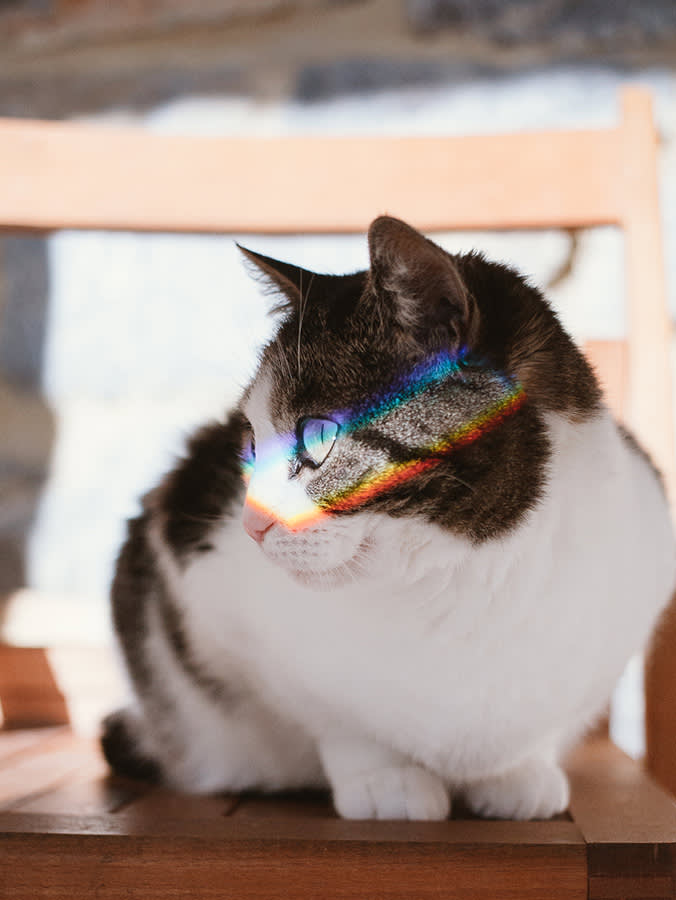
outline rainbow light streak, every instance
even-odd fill
[[[442,440],[425,448],[426,452],[434,455],[401,463],[392,463],[380,472],[371,474],[356,485],[322,500],[322,508],[328,511],[344,511],[356,507],[422,473],[437,466],[452,451],[460,447],[468,445],[503,421],[522,406],[525,401],[525,392],[519,386],[509,395],[491,406],[472,421],[461,426]]]
[[[383,392],[378,399],[354,410],[339,413],[338,418],[344,430],[351,432],[368,425],[422,393],[426,389],[442,382],[450,376],[458,372],[466,354],[464,347],[457,354],[452,356],[447,352],[442,352],[415,367],[407,376],[400,379]]]
[[[393,383],[376,398],[353,409],[336,411],[329,416],[339,423],[341,431],[349,433],[371,424],[420,394],[429,387],[442,382],[451,375],[458,373],[466,352],[463,347],[455,356],[444,351],[419,364],[406,376]],[[255,470],[272,466],[277,467],[281,458],[287,453],[287,448],[295,446],[296,441],[295,434],[289,433],[277,436],[273,441],[267,441],[260,455],[271,462],[261,464],[261,460],[256,461],[252,458],[242,457],[241,464],[244,479],[247,484]]]
[[[271,448],[267,443],[262,457],[270,462],[254,463],[254,459],[242,459],[243,480],[249,485],[247,502],[262,512],[273,515],[290,530],[297,531],[309,526],[332,511],[340,512],[350,510],[438,465],[454,450],[472,443],[521,408],[526,399],[524,388],[503,378],[505,393],[503,397],[441,439],[424,448],[425,456],[401,463],[388,464],[382,471],[372,473],[358,482],[322,499],[319,507],[306,495],[295,500],[296,508],[282,513],[275,503],[275,508],[263,502],[250,484],[255,469],[256,481],[261,480],[274,469],[279,475],[285,467],[288,472],[289,448],[295,446],[295,435],[281,435]],[[353,410],[343,410],[331,416],[340,423],[342,431],[350,433],[370,425],[431,387],[438,384],[459,371],[465,355],[462,351],[457,356],[441,353],[418,366],[407,376],[394,383],[374,400]]]

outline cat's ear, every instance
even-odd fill
[[[448,340],[448,346],[455,351],[472,346],[477,336],[479,324],[478,308],[451,257],[435,244],[403,221],[387,216],[381,216],[371,224],[368,237],[371,266],[370,278],[375,292],[392,306],[397,321],[401,328],[419,342]]]
[[[238,248],[255,268],[256,272],[275,290],[281,292],[291,306],[299,305],[301,296],[305,297],[313,281],[315,274],[298,266],[271,258],[237,244]]]

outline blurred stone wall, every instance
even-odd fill
[[[0,114],[52,117],[95,112],[108,108],[149,108],[177,96],[232,93],[260,98],[298,97],[315,100],[337,91],[357,91],[465,79],[487,72],[522,70],[527,67],[590,62],[607,66],[672,66],[676,57],[676,4],[671,0],[511,0],[190,0],[139,0],[115,3],[98,0],[0,0]]]

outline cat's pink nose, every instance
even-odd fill
[[[261,543],[265,535],[275,523],[277,519],[270,513],[247,501],[244,506],[242,522],[245,530],[256,542]]]

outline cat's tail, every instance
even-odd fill
[[[163,781],[161,766],[142,750],[135,734],[133,713],[127,709],[121,709],[109,715],[103,720],[102,727],[101,745],[104,757],[114,773],[156,784]]]

